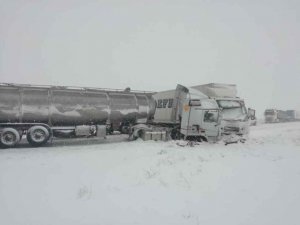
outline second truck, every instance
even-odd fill
[[[253,113],[251,110],[247,111],[244,100],[237,96],[237,90],[236,85],[232,84],[225,84],[212,83],[203,85],[193,86],[193,87],[209,97],[210,98],[215,100],[219,107],[221,111],[221,133],[225,135],[233,133],[239,135],[247,135],[249,132],[250,120]]]

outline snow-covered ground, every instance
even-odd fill
[[[284,124],[263,124],[252,128],[249,140],[244,144],[203,144],[193,147],[180,147],[174,142],[145,142],[141,141],[131,142],[105,143],[89,142],[89,145],[68,144],[58,142],[51,147],[37,148],[21,148],[0,150],[0,225],[124,225],[138,224],[147,225],[185,224],[224,225],[300,225],[300,123],[286,123]]]

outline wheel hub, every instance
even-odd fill
[[[15,139],[13,134],[9,133],[7,133],[4,137],[5,142],[13,142],[14,140]]]
[[[15,142],[16,138],[14,134],[9,132],[5,133],[2,139],[3,142],[7,144],[13,144]]]
[[[33,137],[35,141],[39,141],[44,140],[45,136],[45,133],[41,130],[36,130],[34,133]]]

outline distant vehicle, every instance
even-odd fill
[[[218,105],[221,110],[221,118],[222,116],[221,125],[221,133],[226,135],[227,134],[231,134],[233,133],[239,135],[245,135],[249,133],[249,115],[245,106],[244,100],[237,97],[237,90],[236,85],[232,84],[224,84],[212,83],[208,84],[195,86],[191,87],[200,91],[204,94],[213,99],[215,99]]]
[[[264,113],[265,121],[265,123],[273,123],[284,122],[299,121],[300,119],[300,111],[294,110],[289,110],[283,111],[285,110],[271,109],[266,109]]]
[[[288,110],[286,111],[290,118],[290,121],[300,121],[300,110]]]

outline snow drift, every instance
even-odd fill
[[[175,142],[145,142],[141,141],[116,143],[45,147],[36,149],[32,148],[24,148],[0,150],[0,224],[11,225],[80,225],[139,224],[148,225],[166,224],[245,225],[298,225],[300,221],[299,209],[300,205],[300,123],[260,125],[252,128],[249,140],[244,144],[234,144],[226,146],[222,143],[216,144],[203,144],[193,147],[178,147]]]

